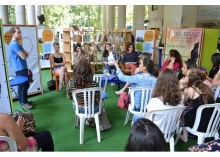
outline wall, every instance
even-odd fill
[[[182,19],[181,26],[184,27],[190,27],[195,28],[196,26],[197,14],[198,10],[198,6],[194,5],[195,6],[190,6],[186,5],[188,6],[183,6],[182,11]]]
[[[158,5],[158,10],[154,11],[152,11],[152,5],[149,5],[148,8],[148,14],[149,20],[147,29],[148,28],[159,28],[161,29],[163,24],[164,6],[162,5]]]

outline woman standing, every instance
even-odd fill
[[[184,105],[186,105],[187,106],[185,110],[184,110],[180,119],[180,126],[183,127],[183,133],[184,134],[179,137],[185,142],[189,141],[188,140],[188,133],[186,129],[184,127],[190,127],[192,128],[195,122],[196,114],[198,107],[204,104],[211,104],[215,102],[214,99],[214,95],[210,88],[205,84],[203,83],[201,74],[200,70],[195,68],[192,68],[187,71],[187,78],[185,79],[186,83],[186,87],[184,89]],[[202,111],[201,119],[202,123],[199,124],[198,131],[203,132],[205,132],[207,128],[209,121],[213,111],[213,109],[206,109]]]
[[[125,63],[125,69],[130,70],[131,70],[131,75],[133,75],[134,74],[137,67],[138,58],[138,54],[134,49],[134,45],[131,43],[127,45],[127,52],[123,55],[122,62],[124,65]]]
[[[182,66],[182,58],[180,54],[177,50],[173,49],[172,48],[169,52],[167,60],[164,62],[160,70],[160,72],[167,68],[171,69],[175,72],[178,72]]]
[[[54,72],[59,75],[59,91],[63,90],[62,89],[62,85],[64,80],[65,86],[68,82],[67,75],[67,68],[65,67],[66,61],[63,53],[60,53],[60,47],[58,42],[54,42],[53,46],[54,46],[55,53],[51,54],[52,55],[51,58],[51,64],[52,64],[54,68]]]

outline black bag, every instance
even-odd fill
[[[25,121],[25,123],[23,127],[22,131],[26,137],[28,137],[34,135],[35,133],[36,128],[35,119],[32,112],[24,112],[19,111],[12,113],[12,115],[11,115],[14,120],[17,121],[19,117],[19,115],[23,117],[24,117]]]
[[[56,89],[56,85],[55,80],[49,80],[51,81],[47,82],[48,89],[51,90],[55,90]]]

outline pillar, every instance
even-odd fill
[[[2,24],[9,24],[8,10],[8,5],[0,5],[0,17],[2,20]]]
[[[103,5],[102,8],[102,30],[106,30],[107,28],[107,5]]]
[[[126,27],[126,5],[118,5],[118,29],[121,29]]]
[[[35,5],[35,14],[36,24],[39,25],[39,21],[37,17],[37,15],[41,14],[41,5]]]
[[[164,8],[164,21],[163,28],[165,28],[169,26],[174,27],[181,27],[182,11],[182,5],[165,5]]]
[[[34,5],[27,5],[27,10],[28,24],[33,25],[37,24],[36,23],[35,7]]]
[[[108,18],[108,22],[107,29],[110,30],[114,30],[115,18],[115,6],[113,5],[108,5],[108,12],[107,16]]]
[[[16,24],[26,24],[25,11],[25,6],[23,5],[15,5],[15,12],[16,20]]]
[[[143,5],[134,5],[133,12],[133,30],[138,29],[144,29],[144,22],[145,18],[144,20],[145,12],[145,6]]]

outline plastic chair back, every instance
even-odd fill
[[[220,85],[218,85],[215,92],[214,98],[215,102],[217,98],[220,91]]]
[[[17,152],[18,151],[16,142],[15,141],[15,140],[10,137],[4,136],[0,136],[0,141],[6,141],[8,143],[10,150],[10,151]]]

